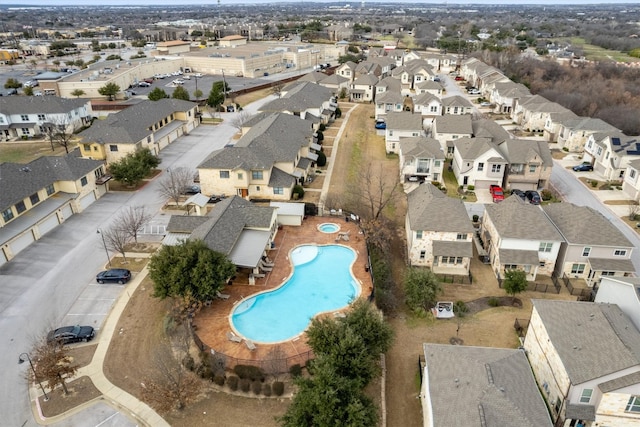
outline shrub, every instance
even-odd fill
[[[263,395],[267,397],[271,396],[272,392],[271,385],[269,384],[264,384],[262,387],[262,391]]]
[[[240,390],[244,392],[248,392],[250,390],[251,386],[251,382],[249,379],[245,378],[240,380]]]
[[[599,182],[595,180],[591,180],[590,183],[590,184],[593,188],[597,187],[598,183]]]
[[[238,387],[238,382],[239,380],[237,376],[232,376],[227,379],[227,384],[232,391],[236,391]]]
[[[546,189],[545,189],[541,191],[541,198],[546,201],[550,200],[554,197],[553,196],[550,190]]]
[[[459,300],[454,303],[454,313],[458,315],[460,317],[464,317],[466,313],[468,313],[469,309],[465,302]]]
[[[472,216],[473,223],[474,222],[478,222],[479,218],[479,215],[476,214]]]
[[[216,385],[221,386],[223,386],[225,382],[225,377],[222,375],[215,375],[213,379],[213,381]]]
[[[188,354],[186,355],[185,355],[182,361],[183,366],[190,371],[194,371],[195,367],[195,362],[192,356]]]
[[[282,396],[284,392],[284,383],[279,381],[275,381],[272,386],[273,392],[276,396]]]
[[[319,131],[324,132],[326,129],[326,125],[323,123],[321,123],[319,127]]]
[[[490,297],[488,301],[488,305],[491,307],[496,307],[500,306],[500,302],[498,298],[494,297]]]
[[[563,149],[562,150],[566,152],[569,152],[569,149],[567,147],[563,147]]]
[[[291,366],[289,370],[289,371],[293,378],[300,377],[302,374],[302,368],[299,364],[295,364]]]
[[[472,191],[474,191],[475,187],[474,185],[468,185],[467,188],[467,190]]]
[[[318,158],[316,162],[318,167],[322,167],[326,165],[326,160],[327,162],[326,156],[324,152],[320,151],[318,154]]]
[[[235,365],[234,371],[240,379],[248,379],[252,381],[257,380],[264,381],[265,375],[262,369],[258,367],[250,365]]]
[[[196,372],[201,378],[205,379],[212,380],[214,376],[214,374],[212,370],[209,366],[205,364],[200,364],[202,365],[199,365]]]
[[[305,192],[302,186],[298,184],[299,185],[295,185],[292,192],[293,195],[297,194],[298,195],[297,198],[299,200],[303,198]]]
[[[252,391],[255,395],[259,395],[261,393],[262,387],[262,383],[258,381],[255,381],[251,383],[251,389]]]
[[[437,188],[441,188],[441,183],[438,181],[431,181],[431,184],[435,186]]]

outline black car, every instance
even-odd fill
[[[199,185],[190,185],[192,186],[188,186],[183,189],[183,193],[189,195],[197,194],[201,192],[201,189]]]
[[[534,190],[530,190],[525,192],[526,199],[532,204],[537,205],[541,204],[541,198],[538,192]]]
[[[519,197],[523,200],[526,200],[526,196],[524,191],[517,189],[512,189],[511,192],[512,195],[515,195]]]
[[[577,172],[580,171],[593,171],[593,165],[589,163],[585,162],[585,163],[580,164],[573,167],[572,169]]]
[[[103,271],[97,274],[96,278],[97,282],[101,284],[110,282],[113,283],[124,284],[128,282],[131,278],[131,272],[126,269],[108,269],[110,270]]]
[[[74,325],[76,326],[69,326],[61,327],[49,332],[47,336],[47,341],[51,343],[56,341],[65,344],[82,341],[86,342],[91,340],[95,335],[94,327],[86,326]]]

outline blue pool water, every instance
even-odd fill
[[[323,223],[318,226],[318,228],[321,232],[328,233],[333,233],[337,232],[340,228],[338,224],[332,223]]]
[[[237,305],[231,315],[231,322],[238,333],[248,339],[262,343],[271,343],[288,340],[302,333],[310,324],[312,317],[321,312],[336,310],[346,306],[360,294],[360,288],[351,273],[350,268],[355,259],[355,252],[349,248],[337,245],[320,246],[304,245],[296,248],[291,252],[290,257],[293,267],[293,274],[282,286],[277,289],[248,298]]]

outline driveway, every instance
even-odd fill
[[[88,323],[99,329],[114,300],[125,286],[95,286],[95,274],[104,268],[106,256],[100,235],[95,232],[100,227],[108,227],[122,208],[130,206],[146,206],[150,213],[156,214],[165,203],[157,191],[162,174],[135,193],[121,192],[107,194],[82,213],[74,215],[39,241],[35,242],[0,269],[0,363],[4,368],[3,380],[0,385],[0,411],[3,416],[2,424],[9,426],[38,426],[32,415],[25,378],[26,364],[18,365],[18,354],[31,350],[35,338],[41,336],[54,326],[69,323]],[[237,131],[228,121],[216,126],[202,125],[161,151],[161,169],[183,166],[194,168],[214,150],[222,148]],[[72,426],[93,426],[101,424],[94,416],[97,409],[85,409],[93,415],[79,417]],[[252,114],[264,103],[274,98],[270,96],[244,108]],[[164,223],[162,218],[157,218],[153,225],[161,227]],[[226,120],[236,113],[222,113],[221,117]],[[105,413],[104,422],[114,415]]]

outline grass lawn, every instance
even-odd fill
[[[584,50],[584,53],[587,60],[598,61],[610,61],[612,60],[622,62],[638,62],[640,59],[638,58],[631,57],[625,53],[619,51],[606,49],[599,46],[588,44],[585,39],[578,37],[572,37],[569,41],[572,45],[580,47]],[[563,41],[561,38],[559,41]]]
[[[42,156],[57,155],[64,155],[65,151],[64,147],[58,145],[54,145],[54,150],[52,151],[50,142],[41,141],[39,142],[4,142],[0,144],[0,163],[4,162],[19,163],[28,163]]]

